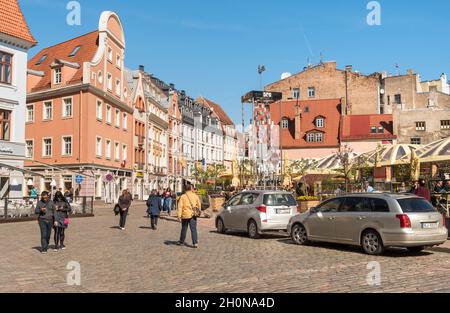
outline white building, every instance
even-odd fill
[[[2,1],[0,9],[0,198],[6,197],[15,198],[23,196],[25,183],[23,176],[25,154],[25,125],[27,66],[28,50],[37,44],[27,25],[17,0]]]

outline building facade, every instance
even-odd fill
[[[21,10],[17,0],[2,0],[0,12],[0,131],[0,198],[8,197],[17,198],[26,195],[25,187],[27,183],[24,179],[24,160],[26,155],[25,148],[25,127],[26,87],[27,60],[28,50],[37,43],[30,31]]]
[[[131,188],[133,167],[133,109],[130,88],[126,79],[124,66],[125,36],[119,16],[113,12],[103,12],[100,17],[98,30],[42,50],[28,62],[28,87],[26,121],[26,140],[28,157],[32,160],[26,162],[26,167],[46,176],[33,183],[40,190],[50,190],[54,187],[64,189],[74,189],[76,195],[91,196],[111,202],[116,201],[122,190]]]

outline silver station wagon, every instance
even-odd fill
[[[270,231],[286,231],[289,220],[298,213],[297,203],[292,194],[284,191],[249,191],[240,193],[231,198],[224,206],[223,210],[216,219],[216,225],[218,233],[224,233],[228,230],[242,231],[248,233],[251,238],[259,238],[262,233]]]
[[[366,254],[381,255],[386,247],[405,247],[412,252],[419,252],[427,247],[440,245],[446,242],[449,233],[445,225],[444,218],[427,200],[411,195],[383,194],[370,193],[372,194],[350,194],[330,199],[307,212],[296,216],[291,219],[287,230],[295,244],[305,245],[312,241],[328,242],[361,246]]]

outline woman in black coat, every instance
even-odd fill
[[[150,216],[151,222],[151,227],[154,231],[155,230],[157,229],[158,219],[160,215],[162,208],[162,197],[158,194],[156,190],[153,190],[152,193],[148,199],[146,205],[147,203],[147,211]]]
[[[65,231],[68,227],[69,223],[69,215],[72,210],[70,205],[67,200],[62,193],[59,191],[55,193],[53,202],[55,206],[54,225],[54,237],[55,247],[54,251],[65,250],[64,239],[65,241]]]

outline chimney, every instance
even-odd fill
[[[295,108],[296,111],[295,116],[295,140],[300,140],[301,138],[301,110],[300,105],[297,105]]]
[[[408,75],[414,75],[414,73],[413,69],[408,69],[407,72]]]
[[[139,65],[139,71],[144,72],[145,70],[145,66],[143,65]]]
[[[345,68],[346,71],[348,72],[352,72],[353,70],[353,66],[351,65],[347,65]]]

